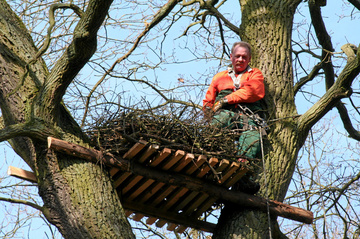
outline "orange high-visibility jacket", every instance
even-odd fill
[[[216,96],[223,90],[233,90],[233,93],[226,96],[229,104],[248,103],[253,103],[263,98],[265,95],[264,78],[262,73],[259,69],[255,68],[251,68],[242,75],[240,82],[240,89],[236,90],[234,83],[232,79],[229,75],[227,70],[218,73],[214,76],[203,101],[203,106],[212,107],[215,102]]]

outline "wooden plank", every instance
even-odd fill
[[[200,193],[202,194],[199,194],[197,199],[192,203],[191,204],[184,212],[185,215],[189,215],[193,213],[195,209],[197,209],[205,200],[210,198],[209,194],[204,193]],[[204,211],[205,212],[208,208],[201,212],[202,208],[198,208],[200,209],[196,210],[196,213],[201,215]],[[213,203],[210,205],[211,206]]]
[[[143,177],[141,176],[135,176],[133,175],[129,182],[128,182],[126,186],[125,184],[123,188],[122,186],[122,190],[121,190],[123,195],[124,195],[138,183]]]
[[[213,232],[216,226],[215,224],[187,217],[188,216],[182,216],[181,214],[169,212],[160,208],[154,208],[148,205],[138,204],[125,201],[123,204],[125,209],[137,211],[141,211],[141,213],[147,216],[163,218],[169,223],[175,223],[173,224],[183,225],[187,227],[193,227],[193,228],[207,232]],[[146,221],[146,224],[151,225],[152,225],[151,222]]]
[[[223,159],[222,159],[220,163],[218,168],[216,170],[217,175],[214,175],[214,179],[216,177],[218,177],[219,181],[220,181],[223,175],[222,172],[223,171],[228,167],[230,163],[229,160]]]
[[[120,176],[119,178],[114,181],[114,187],[117,188],[131,175],[133,174],[129,172],[123,172]]]
[[[192,212],[203,203],[205,202],[205,204],[201,207],[196,210],[196,217],[200,216],[200,215],[211,207],[218,199],[219,198],[211,198],[208,194],[204,193],[196,200],[193,203],[190,207],[185,210],[185,214],[188,214]],[[220,181],[217,183],[222,184],[229,178],[239,169],[240,165],[240,163],[236,162],[232,162],[230,166],[224,171]],[[226,189],[227,188],[233,185],[226,185]],[[229,162],[225,162],[226,165]],[[242,173],[242,176],[238,178],[240,179],[243,175]]]
[[[142,202],[142,203],[146,201],[152,196],[156,194],[165,184],[166,183],[157,182],[156,184],[152,185],[152,187],[148,189],[144,196],[142,198],[140,202]],[[181,161],[172,171],[177,172],[179,172],[184,168],[194,159],[194,155],[188,153]],[[168,186],[174,188],[176,187],[170,186]]]
[[[150,217],[146,220],[146,224],[151,225],[155,223],[157,219],[158,221],[158,218],[156,217]]]
[[[179,172],[184,168],[191,162],[194,160],[195,156],[193,154],[187,153],[184,159],[183,159],[176,165],[175,165],[173,170],[171,171],[178,172]]]
[[[176,232],[180,234],[184,233],[184,231],[188,228],[186,226],[180,225],[179,227],[175,229],[175,233]]]
[[[168,170],[179,161],[184,157],[186,153],[185,152],[181,150],[177,150],[173,156],[162,166],[163,171],[164,170]]]
[[[198,169],[199,169],[202,164],[206,162],[207,157],[204,155],[200,155],[196,161],[192,164],[191,165],[185,172],[185,174],[190,175],[196,171]]]
[[[199,194],[199,192],[192,191],[185,199],[184,199],[177,205],[176,206],[174,210],[176,212],[185,208],[185,206]],[[209,163],[209,164],[202,168],[202,170],[196,176],[196,177],[201,178],[210,170],[210,168],[211,167],[214,167],[219,162],[217,158],[210,158]],[[209,165],[211,166],[209,167]]]
[[[138,161],[139,163],[143,163],[150,157],[155,153],[156,153],[159,148],[159,146],[157,145],[150,145],[146,150],[141,156]]]
[[[171,154],[171,149],[165,148],[155,157],[155,158],[150,161],[150,165],[153,167],[155,167],[161,163],[166,158]]]
[[[193,154],[189,154],[189,152],[178,165],[176,165],[172,171],[177,172],[179,172],[183,170],[189,163],[193,161],[194,157],[195,158]],[[156,198],[152,203],[151,205],[157,205],[167,196],[173,191],[176,187],[172,185],[168,185],[160,195],[156,197]],[[148,200],[153,194],[154,196],[156,192],[166,184],[164,183],[158,182],[151,192],[146,194],[144,199]],[[157,219],[155,218],[148,218],[148,222],[153,224]]]
[[[171,153],[171,150],[167,148],[164,148],[154,159],[150,161],[149,166],[154,167],[155,167],[168,157]],[[122,190],[124,195],[127,192],[139,182],[143,177],[143,176],[138,175],[134,177],[133,178]],[[116,188],[120,186],[121,182],[123,182],[127,177],[131,176],[127,174],[122,175],[119,179],[114,182],[116,183],[115,186]],[[138,194],[142,192],[136,191],[136,194]],[[149,184],[147,183],[146,185],[151,185],[151,183]]]
[[[133,215],[132,219],[135,221],[139,221],[145,216],[143,214],[139,213],[135,213],[135,215]]]
[[[152,179],[149,179],[147,180],[139,186],[136,190],[127,197],[130,200],[135,200],[135,198],[136,198],[149,187],[156,181]],[[137,176],[140,177],[142,176]]]
[[[24,180],[35,183],[37,183],[37,178],[35,174],[33,172],[29,171],[19,168],[13,166],[9,166],[8,169],[7,173],[9,176],[13,176],[18,178]]]
[[[171,231],[175,231],[175,230],[178,225],[173,223],[168,223],[167,230]]]
[[[135,144],[132,148],[123,155],[123,158],[127,159],[131,159],[135,157],[148,143],[145,141],[141,140]]]
[[[233,177],[228,180],[229,181],[224,182],[225,187],[228,188],[232,186],[244,176],[248,171],[248,169],[246,168],[240,168],[237,173]]]
[[[125,215],[126,217],[130,217],[130,215],[134,212],[130,210],[125,210]]]
[[[173,194],[166,202],[163,206],[162,204],[161,207],[167,210],[169,209],[179,201],[189,190],[190,189],[184,188],[178,188]],[[205,163],[207,158],[205,155],[200,155],[193,165],[192,165],[187,169],[185,173],[187,174],[191,174],[193,173],[201,167],[201,165]],[[160,220],[155,224],[159,227],[161,227],[165,225],[166,221],[162,220]],[[175,189],[175,187],[170,187],[167,189]],[[202,175],[201,170],[200,173],[196,176]]]
[[[210,158],[209,162],[207,163],[209,164],[203,164],[205,165],[201,168],[200,172],[196,175],[196,177],[201,178],[205,176],[211,169],[212,168],[219,163],[219,160],[216,158]]]
[[[140,140],[140,141],[134,144],[131,149],[126,152],[123,156],[123,158],[127,159],[131,159],[137,155],[148,143],[146,141],[142,140]],[[117,168],[113,168],[110,172],[111,176],[113,176],[120,170]]]
[[[161,205],[166,209],[168,209],[178,201],[188,190],[187,188],[179,188],[173,195],[171,198],[169,198],[165,205]],[[206,162],[206,156],[202,155],[200,155],[193,165],[190,166],[186,171],[187,174],[191,174],[197,170],[202,164]],[[165,197],[164,196],[162,193],[155,201],[160,202],[176,188],[177,187],[171,186],[167,188],[167,193]]]
[[[223,172],[223,175],[218,183],[221,184],[223,184],[226,180],[232,176],[235,171],[239,169],[240,165],[240,163],[236,162],[232,162],[230,166]]]

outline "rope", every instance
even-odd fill
[[[264,149],[262,136],[262,129],[266,130],[267,126],[266,121],[260,117],[256,114],[253,113],[248,107],[244,107],[239,104],[238,106],[240,107],[244,114],[245,114],[250,118],[254,120],[258,126],[258,130],[260,135],[260,137],[261,155],[262,159],[264,175],[264,181],[266,188],[265,187],[266,200],[267,210],[268,222],[269,238],[272,239],[271,224],[270,210],[269,199],[269,194],[267,184],[267,174],[265,164]]]
[[[266,169],[265,165],[264,152],[262,136],[261,130],[259,130],[260,136],[261,153],[263,165],[264,177],[264,182],[266,187],[265,190],[266,198],[267,210],[269,233],[269,238],[272,239],[271,226],[270,209],[269,200],[269,196],[267,184]]]

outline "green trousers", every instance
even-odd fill
[[[214,116],[212,120],[211,124],[220,128],[236,129],[240,129],[253,128],[242,132],[239,138],[237,143],[238,150],[237,154],[239,157],[244,156],[251,158],[257,158],[259,154],[261,149],[260,140],[260,135],[259,131],[255,129],[256,123],[252,120],[248,118],[245,121],[244,117],[235,112],[228,110],[223,109],[217,112]]]

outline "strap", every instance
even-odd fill
[[[236,77],[232,67],[229,66],[228,69],[228,74],[232,79],[234,83],[235,88],[237,91],[240,87],[241,86],[240,83],[241,78],[244,73],[244,72],[252,70],[251,69],[248,65],[247,68],[245,70]]]

